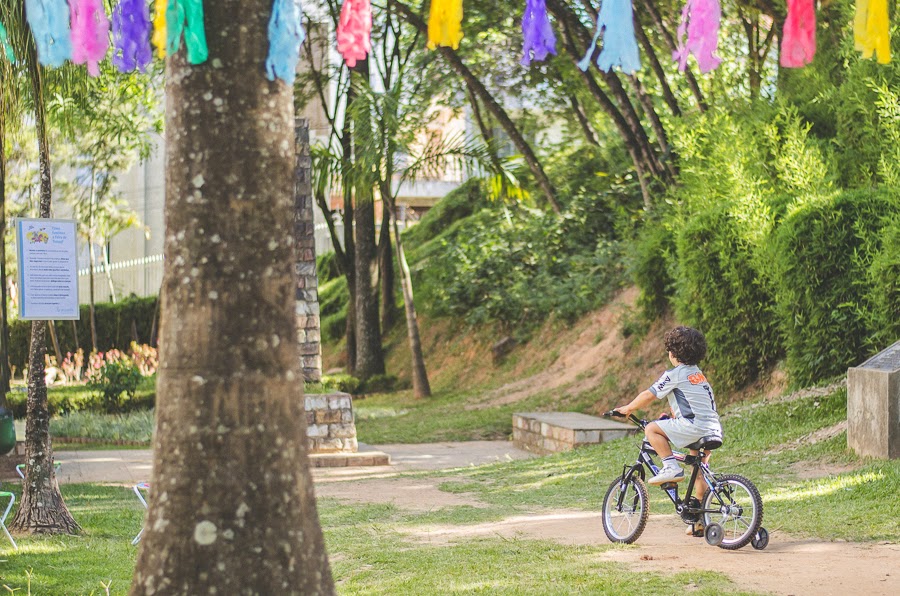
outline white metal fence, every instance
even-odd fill
[[[139,296],[149,296],[157,294],[161,285],[163,273],[163,255],[159,254],[137,259],[111,263],[108,274],[104,264],[97,264],[94,269],[94,302],[109,302],[112,298],[112,292],[110,286],[110,278],[118,300],[131,294]],[[90,272],[88,268],[78,270],[79,280],[79,299],[81,304],[87,304],[90,300]]]

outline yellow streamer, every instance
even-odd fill
[[[166,58],[167,28],[166,14],[167,8],[167,0],[155,0],[154,32],[151,40],[157,49],[157,56],[161,59]]]
[[[890,39],[887,0],[857,0],[854,22],[854,38],[855,48],[862,53],[863,58],[870,58],[875,55],[879,63],[886,64],[890,62]]]
[[[461,23],[463,16],[463,0],[432,0],[431,4],[428,27],[428,49],[434,49],[438,46],[448,46],[458,50],[460,40],[463,36],[461,29]]]

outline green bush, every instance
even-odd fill
[[[98,350],[104,352],[114,348],[127,350],[133,340],[139,343],[150,343],[154,317],[156,313],[156,297],[140,298],[132,296],[115,303],[95,303]],[[80,310],[81,320],[75,321],[74,330],[72,321],[57,321],[55,327],[63,356],[67,353],[76,351],[75,330],[77,330],[78,345],[90,353],[91,342],[90,321],[90,310],[88,305],[81,305]],[[10,363],[17,368],[19,375],[27,364],[31,331],[31,321],[15,320],[10,323]],[[47,353],[53,355],[53,348],[49,332],[47,335]]]
[[[628,261],[630,277],[640,290],[638,305],[643,316],[648,320],[652,320],[662,315],[668,308],[673,281],[668,269],[675,250],[672,232],[660,223],[651,223],[644,226],[632,244]]]
[[[743,225],[726,205],[718,209],[693,216],[677,237],[677,276],[674,299],[676,314],[681,321],[701,329],[706,336],[709,348],[707,361],[715,374],[716,382],[726,388],[741,387],[751,382],[780,355],[780,341],[774,307],[774,296],[754,266],[754,246],[748,238]]]
[[[488,193],[485,189],[481,180],[474,178],[467,181],[441,199],[422,217],[420,221],[402,233],[404,248],[409,251],[418,247],[439,235],[455,222],[467,218],[486,206]]]
[[[401,387],[402,384],[398,380],[397,376],[389,374],[378,374],[371,377],[364,382],[360,388],[360,393],[366,394],[375,393],[385,393],[394,391],[408,387]]]
[[[786,350],[788,371],[794,384],[805,385],[843,373],[848,367],[859,363],[872,352],[870,337],[876,330],[871,329],[869,282],[871,271],[882,272],[889,269],[890,255],[878,260],[885,226],[900,213],[900,201],[897,191],[881,190],[860,190],[846,192],[800,206],[787,216],[775,235],[775,260],[777,287],[777,308]]]
[[[90,411],[102,412],[101,403],[94,391],[85,385],[74,384],[62,386],[53,386],[48,388],[48,408],[51,416]],[[121,411],[127,411],[146,410],[155,407],[155,391],[156,375],[147,377],[141,377],[137,388],[131,397],[127,397],[121,400]],[[20,391],[16,390],[7,394],[8,404],[15,418],[22,419],[27,416],[27,394],[25,390]]]
[[[323,391],[338,391],[352,394],[356,392],[360,385],[360,379],[347,374],[337,374],[335,375],[323,375],[320,383]]]
[[[868,276],[869,285],[868,302],[872,307],[867,311],[869,319],[868,325],[871,330],[870,340],[872,351],[883,349],[900,339],[900,266],[900,217],[894,217],[886,227],[883,236],[883,248],[873,259]]]
[[[90,378],[87,385],[92,390],[99,401],[100,408],[107,413],[118,413],[122,411],[125,402],[134,398],[135,392],[142,378],[141,374],[137,366],[127,356],[116,360],[106,362],[95,375]]]

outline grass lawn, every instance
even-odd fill
[[[599,533],[596,546],[570,546],[532,539],[482,538],[444,544],[421,544],[413,538],[415,528],[430,524],[467,525],[555,508],[597,509],[604,490],[625,462],[634,460],[638,439],[627,439],[553,456],[450,471],[421,473],[445,478],[442,491],[473,494],[484,507],[450,507],[427,512],[410,511],[392,505],[348,504],[325,498],[318,504],[339,594],[495,593],[500,594],[670,594],[675,591],[692,591],[700,594],[739,593],[726,577],[713,573],[634,573],[625,565],[602,560],[603,552],[622,547],[608,544]],[[840,390],[830,395],[755,407],[738,406],[725,413],[726,444],[713,457],[715,471],[740,473],[752,479],[761,489],[765,506],[765,524],[769,529],[828,540],[897,541],[900,534],[900,461],[873,461],[859,458],[847,450],[845,433],[839,432],[817,442],[801,441],[817,430],[832,429],[846,417],[846,391]],[[126,594],[137,550],[129,542],[140,527],[144,510],[127,488],[86,485],[63,485],[65,499],[85,532],[81,537],[23,538],[16,553],[0,538],[0,585],[26,594],[30,572],[32,594],[103,594],[108,583],[112,594]],[[659,490],[651,489],[651,511],[658,513],[673,511]]]

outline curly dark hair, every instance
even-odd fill
[[[666,333],[664,340],[666,350],[672,352],[673,356],[681,363],[689,365],[696,365],[705,357],[707,349],[707,344],[704,336],[699,330],[692,328],[683,326],[679,326]]]

